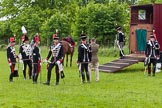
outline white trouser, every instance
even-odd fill
[[[96,81],[99,81],[99,71],[98,66],[99,68],[99,63],[97,62],[95,63],[89,63],[89,69],[88,67],[90,76],[90,82],[91,80],[91,72],[93,68],[95,72]]]

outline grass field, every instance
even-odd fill
[[[9,74],[9,67],[7,63],[6,56],[6,52],[1,50],[0,55],[0,108],[162,108],[162,73],[157,73],[155,77],[144,76],[143,71],[144,70],[143,63],[136,64],[129,67],[117,73],[106,73],[100,72],[100,81],[96,83],[94,73],[93,71],[92,76],[92,83],[81,84],[77,67],[75,63],[76,59],[76,53],[73,60],[73,67],[64,67],[65,76],[64,83],[61,78],[59,86],[54,86],[55,80],[55,74],[53,69],[51,84],[50,86],[46,86],[41,83],[46,82],[46,76],[47,72],[46,68],[46,64],[42,64],[42,68],[41,75],[38,80],[40,82],[37,84],[32,84],[32,81],[28,79],[23,81],[22,68],[22,64],[20,64],[19,72],[20,78],[15,78],[13,83],[8,82]],[[112,57],[108,57],[100,56],[99,59],[101,64],[105,63],[116,58]],[[42,53],[43,59],[47,54],[47,49],[42,47]]]

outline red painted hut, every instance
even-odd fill
[[[130,53],[132,54],[139,53],[143,53],[145,50],[146,43],[149,38],[150,34],[152,34],[153,29],[155,30],[156,36],[159,43],[161,47],[160,46],[160,51],[162,51],[162,4],[149,4],[147,5],[139,5],[131,6],[131,12],[130,29],[130,38],[129,42]]]

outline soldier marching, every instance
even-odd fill
[[[146,43],[146,47],[145,54],[147,62],[145,65],[147,65],[148,69],[148,76],[151,76],[151,63],[152,65],[152,76],[155,76],[156,63],[158,62],[156,62],[160,57],[160,46],[157,40],[156,41],[156,37],[152,34],[150,36],[150,40]]]
[[[86,41],[87,37],[83,32],[80,37],[81,41],[81,43],[78,47],[78,60],[77,61],[79,65],[79,69],[81,76],[81,82],[84,83],[86,82],[85,78],[85,74],[86,73],[86,75],[87,82],[90,82],[90,76],[88,66],[89,62],[91,62],[91,48],[89,44],[88,45]],[[84,73],[84,70],[86,72]]]
[[[15,47],[15,38],[14,37],[10,37],[9,42],[9,44],[7,48],[7,60],[10,67],[10,72],[9,81],[12,82],[13,82],[14,73],[16,62],[17,55],[16,57],[16,55],[14,45]]]
[[[33,84],[37,84],[37,80],[40,73],[41,67],[41,56],[39,47],[40,41],[39,37],[35,37],[34,39],[33,50],[32,56],[32,60],[33,64],[32,62],[33,66],[33,70],[32,74]]]
[[[117,44],[119,48],[120,52],[119,53],[120,59],[123,59],[124,57],[124,48],[123,50],[125,43],[125,36],[123,32],[122,33],[122,28],[120,26],[118,27],[117,28],[118,33],[117,38]]]
[[[29,76],[29,79],[31,79],[32,73],[32,63],[31,59],[32,53],[32,49],[30,45],[29,44],[29,39],[27,35],[23,35],[22,38],[22,42],[23,42],[19,49],[19,54],[20,62],[24,63],[23,64],[23,70],[24,80],[26,80],[26,69],[28,64],[29,70],[29,74],[28,72]]]
[[[51,72],[54,66],[55,66],[55,68],[56,80],[55,85],[59,85],[60,73],[62,71],[61,67],[63,62],[63,55],[64,57],[63,47],[61,43],[59,42],[59,38],[57,34],[54,34],[53,37],[53,43],[50,47],[49,52],[45,60],[43,61],[49,64],[47,68],[48,72],[47,75],[47,81],[43,84],[48,85],[50,85],[51,76]],[[51,59],[49,63],[48,60],[50,59],[51,56]]]

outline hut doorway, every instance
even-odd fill
[[[137,48],[137,49],[140,53],[141,52],[145,51],[146,45],[146,44],[147,30],[145,29],[137,29],[136,32]]]

